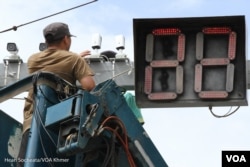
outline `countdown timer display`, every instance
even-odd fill
[[[246,92],[247,88],[246,73],[246,41],[245,16],[219,16],[217,17],[170,18],[146,19],[133,19],[134,43],[135,79],[135,89],[136,99],[138,106],[143,108],[162,107],[181,107],[222,106],[243,106],[247,105],[247,97]]]

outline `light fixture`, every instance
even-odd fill
[[[125,49],[125,37],[122,35],[116,35],[115,38],[115,44],[117,51],[118,49],[118,54],[117,52],[114,59],[110,59],[114,62],[117,61],[124,61],[128,63],[130,63],[129,57],[128,59],[127,56],[124,52],[123,54],[123,50]]]
[[[92,49],[95,51],[90,53],[92,54],[84,57],[88,64],[90,64],[91,61],[99,61],[103,62],[103,57],[100,56],[99,50],[101,47],[102,40],[102,36],[98,33],[96,33],[92,35]]]
[[[95,52],[90,55],[92,59],[93,58],[99,58],[100,56],[99,51],[100,47],[101,49],[102,37],[99,33],[96,33],[92,35],[92,47],[94,51]]]
[[[8,63],[18,63],[22,62],[20,63],[24,62],[22,60],[17,53],[18,53],[19,50],[18,49],[17,45],[14,43],[7,43],[7,51],[8,51],[12,54],[8,56],[7,56],[3,59],[5,64]]]
[[[116,48],[118,51],[117,55],[116,53],[116,58],[126,58],[126,54],[123,53],[123,51],[125,48],[125,37],[122,35],[118,35],[116,36],[115,37],[115,42]]]
[[[7,50],[12,53],[15,54],[19,53],[18,52],[18,48],[16,44],[14,43],[7,43]]]
[[[12,76],[16,73],[15,72],[8,72],[9,63],[10,64],[16,64],[18,65],[16,75],[16,79],[19,80],[20,74],[20,69],[21,65],[23,62],[23,60],[19,57],[18,52],[19,51],[17,46],[16,44],[11,42],[12,43],[7,43],[7,51],[9,51],[11,55],[6,56],[3,60],[5,65],[5,74],[4,83],[6,86],[7,82],[7,78],[8,76],[14,77]],[[9,73],[9,75],[7,74]]]

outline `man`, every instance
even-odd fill
[[[95,82],[93,78],[93,73],[88,65],[82,57],[88,55],[90,51],[84,51],[79,55],[75,53],[69,51],[71,44],[71,37],[74,35],[71,35],[67,24],[56,22],[51,24],[44,28],[43,33],[47,45],[47,49],[41,52],[34,54],[29,58],[27,63],[29,72],[31,74],[40,71],[45,71],[53,73],[66,80],[72,84],[75,84],[78,80],[83,89],[90,91],[95,87]],[[29,131],[31,124],[33,112],[33,101],[32,94],[33,96],[32,89],[29,93],[25,103],[24,111],[23,134],[20,151],[19,154],[19,158],[25,158],[26,148],[28,143],[28,139]],[[21,164],[17,164],[21,166]]]

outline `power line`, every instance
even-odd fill
[[[38,19],[25,23],[18,26],[14,26],[11,28],[1,31],[0,32],[1,33],[2,33],[13,30],[16,31],[17,29],[17,28],[33,23],[41,20],[46,19],[53,16],[61,14],[67,12],[71,10],[73,10],[80,7],[85,6],[94,2],[98,1],[99,0],[95,0],[88,2],[74,7],[64,10],[63,11],[52,14]]]

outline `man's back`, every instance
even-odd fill
[[[93,74],[89,67],[86,63],[85,60],[76,54],[75,53],[63,50],[53,49],[47,49],[47,50],[35,54],[30,57],[28,61],[28,67],[29,73],[33,73],[39,71],[44,71],[51,72],[61,77],[69,82],[73,84],[75,84],[76,80],[80,80],[83,77],[87,75],[93,75]]]

